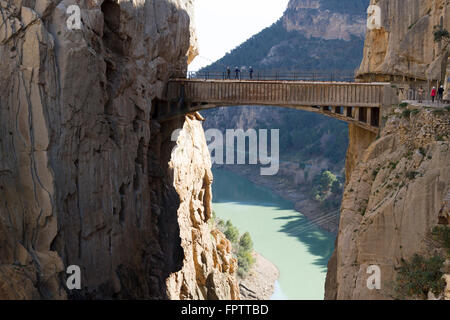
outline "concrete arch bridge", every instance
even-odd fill
[[[164,99],[156,102],[156,119],[162,122],[193,112],[219,107],[230,106],[244,106],[248,105],[265,106],[276,106],[313,112],[351,123],[375,133],[379,131],[383,109],[398,103],[397,89],[389,83],[323,82],[316,81],[236,80],[173,79],[168,82]]]

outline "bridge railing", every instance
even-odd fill
[[[237,80],[280,81],[320,81],[343,82],[353,82],[355,78],[355,71],[332,71],[328,72],[320,71],[255,71],[251,72],[247,69],[241,70],[237,74],[234,69],[230,69],[230,75],[226,70],[222,71],[192,71],[188,73],[188,78],[191,79],[216,80]]]
[[[291,82],[269,81],[257,81],[247,82],[203,80],[198,79],[180,80],[169,81],[167,95],[169,101],[178,101],[180,97],[188,101],[198,103],[209,103],[219,105],[251,104],[256,105],[275,105],[330,106],[369,107],[377,107],[386,104],[385,93],[389,85],[385,84],[375,84],[328,82]]]

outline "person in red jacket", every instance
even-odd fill
[[[431,91],[431,96],[433,104],[434,103],[436,96],[437,92],[436,87],[433,87]]]

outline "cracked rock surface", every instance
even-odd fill
[[[77,2],[80,8],[82,25],[80,30],[68,30],[66,9],[75,2],[67,0],[0,0],[0,299],[55,299],[78,298],[156,299],[218,296],[230,298],[233,286],[232,269],[234,265],[221,235],[206,237],[206,231],[199,231],[198,250],[207,256],[207,262],[194,260],[186,250],[185,242],[192,238],[182,230],[206,230],[210,201],[206,196],[210,180],[204,180],[208,162],[195,163],[186,158],[179,170],[193,170],[191,178],[205,181],[199,189],[181,188],[186,181],[180,176],[174,184],[174,168],[168,165],[175,142],[171,141],[171,131],[184,125],[184,118],[161,124],[152,119],[153,111],[169,77],[184,75],[188,64],[197,53],[192,21],[193,0],[89,0]],[[65,270],[70,265],[80,265],[82,290],[65,290]],[[191,215],[191,209],[184,201],[191,191],[196,212],[202,212],[196,220],[183,221],[184,214]],[[171,274],[183,275],[187,284],[181,296],[169,288],[180,286]],[[197,138],[203,133],[199,120],[190,120],[197,129]]]

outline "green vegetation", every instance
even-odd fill
[[[249,233],[247,232],[240,237],[239,246],[237,255],[238,261],[238,275],[243,278],[248,272],[252,266],[255,262],[255,258],[253,256],[253,243]]]
[[[394,162],[395,161],[390,161],[389,165],[388,166],[391,170],[395,170],[398,164],[398,161]]]
[[[396,298],[401,299],[417,298],[422,299],[427,299],[428,292],[432,291],[435,296],[439,296],[444,290],[446,285],[445,281],[442,277],[444,274],[445,268],[444,263],[446,259],[441,254],[439,249],[433,256],[427,257],[417,254],[414,255],[411,260],[407,261],[402,259],[400,269],[399,267],[395,285],[395,290]],[[431,233],[431,237],[434,241],[435,248],[444,250],[447,257],[450,257],[450,227],[446,226],[436,226]]]
[[[440,25],[436,25],[435,27],[434,25],[434,31],[433,33],[435,42],[439,42],[444,41],[442,42],[449,43],[450,41],[450,35],[449,31],[444,28]]]
[[[344,13],[342,14],[356,15],[360,14],[366,11],[368,6],[369,6],[370,2],[369,0],[344,0],[346,1],[338,0],[329,0],[325,1],[321,1],[321,8],[324,10],[330,10],[331,12]]]
[[[409,171],[406,173],[406,177],[411,180],[414,180],[419,173],[420,172],[413,171]]]
[[[252,37],[219,60],[201,70],[212,72],[223,71],[228,66],[232,67],[237,66],[251,66],[254,68],[256,77],[258,71],[282,71],[289,72],[293,70],[299,71],[316,70],[354,70],[360,63],[362,59],[363,47],[363,38],[354,36],[348,41],[338,40],[327,40],[316,38],[307,38],[299,32],[295,31],[288,31],[284,28],[282,19]]]
[[[402,113],[402,117],[407,118],[409,118],[411,114],[411,110],[406,109],[406,111],[405,109]]]
[[[378,168],[379,169],[374,169],[372,173],[372,176],[374,180],[376,178],[378,174],[380,169]]]
[[[230,220],[228,220],[225,224],[225,228],[224,233],[228,240],[229,240],[233,243],[235,243],[238,241],[239,237],[239,230],[232,224]]]
[[[323,210],[338,209],[340,205],[340,200],[342,196],[343,190],[343,179],[334,175],[331,171],[324,170],[315,176],[312,182],[311,194],[311,198],[312,198],[321,203],[321,209]]]
[[[416,253],[410,261],[401,260],[401,267],[399,268],[395,286],[396,298],[400,299],[415,298],[426,299],[429,291],[431,290],[436,296],[442,293],[445,287],[445,282],[442,278],[443,274],[441,270],[444,264],[445,259],[439,256],[434,256],[428,259]]]
[[[432,111],[433,115],[440,116],[444,115],[444,111],[445,113],[444,109],[436,109]]]
[[[408,27],[408,30],[412,29],[417,23],[417,21],[413,23]]]
[[[446,250],[448,258],[449,256],[450,258],[450,227],[446,226],[438,226],[433,229],[432,234],[433,239],[439,243],[441,247],[442,247]]]
[[[422,147],[419,148],[419,152],[424,158],[426,155],[426,150]]]
[[[249,233],[247,232],[241,235],[239,234],[239,230],[234,226],[230,220],[225,222],[221,219],[217,217],[216,213],[213,210],[212,218],[212,222],[219,230],[223,232],[227,239],[231,242],[233,254],[237,258],[238,262],[238,268],[237,272],[240,277],[243,278],[245,277],[255,263],[255,259],[253,255],[253,242]]]

